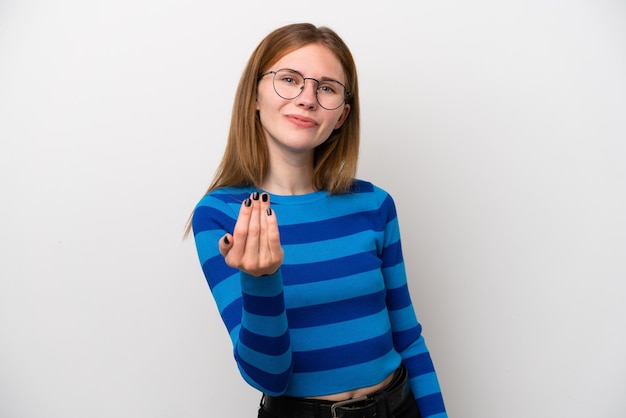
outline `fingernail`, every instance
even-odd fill
[[[273,211],[272,210],[271,208],[267,208],[266,212],[268,216],[271,216]]]
[[[230,244],[230,242],[227,237],[228,236],[224,236],[223,239],[223,240],[226,245]]]
[[[263,202],[267,202],[269,198],[269,195],[267,193],[263,193],[261,196]]]
[[[256,201],[257,200],[259,200],[259,196],[260,196],[258,192],[255,191],[252,195],[252,199]]]
[[[248,198],[244,201],[244,205],[247,207],[251,206],[252,202],[250,198]]]

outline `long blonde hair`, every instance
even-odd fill
[[[349,93],[345,101],[351,106],[348,117],[341,127],[333,131],[328,139],[314,150],[314,164],[313,185],[319,190],[325,190],[332,194],[344,193],[348,191],[354,180],[356,174],[359,150],[360,132],[360,117],[357,72],[353,57],[345,42],[330,28],[322,26],[318,27],[309,23],[297,23],[281,27],[268,34],[252,53],[240,79],[233,106],[229,132],[225,151],[214,178],[205,194],[219,188],[229,186],[240,187],[253,185],[258,187],[263,181],[269,167],[269,158],[266,140],[256,106],[257,89],[260,75],[285,55],[304,46],[317,43],[326,47],[339,59],[346,76],[346,86]],[[185,237],[189,234],[191,227],[191,216],[186,227]]]

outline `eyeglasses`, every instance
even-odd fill
[[[305,77],[297,71],[290,69],[280,69],[276,71],[269,71],[260,75],[259,79],[269,74],[273,74],[273,87],[278,96],[287,100],[291,100],[296,98],[301,95],[304,90],[306,80],[311,80],[317,83],[315,93],[318,104],[323,108],[327,110],[333,110],[339,108],[346,100],[350,94],[344,85],[336,80],[328,79],[322,81],[309,77]]]

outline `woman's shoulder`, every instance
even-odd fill
[[[350,189],[350,193],[355,194],[368,194],[383,200],[387,199],[391,199],[391,195],[386,190],[370,181],[365,180],[361,179],[355,179]]]
[[[199,201],[196,206],[196,208],[203,207],[224,208],[233,205],[239,206],[255,189],[251,186],[247,186],[245,187],[223,187],[211,190],[204,195]]]
[[[191,222],[194,233],[205,230],[214,228],[216,223],[223,225],[233,223],[237,216],[241,204],[251,193],[250,188],[242,187],[226,187],[215,189],[208,192],[199,200],[195,207],[191,218]]]
[[[380,210],[386,208],[392,208],[396,206],[391,195],[386,190],[370,181],[359,179],[355,179],[348,193],[344,194],[343,197],[345,204],[356,205],[359,207],[370,208],[367,210]]]

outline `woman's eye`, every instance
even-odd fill
[[[335,93],[335,91],[332,86],[328,85],[320,85],[319,88],[320,91],[326,93],[331,93],[329,94]]]

